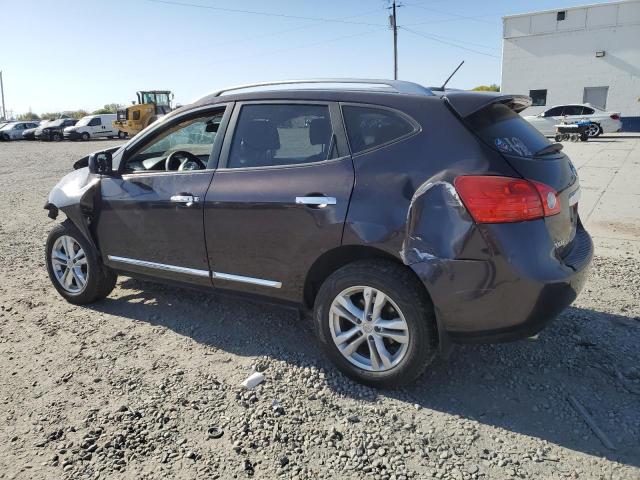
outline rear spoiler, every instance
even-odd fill
[[[503,95],[499,93],[489,92],[459,91],[448,90],[442,93],[443,100],[448,103],[459,116],[463,118],[471,115],[494,103],[502,103],[508,106],[513,110],[518,113],[531,106],[532,102],[530,97],[525,95]]]

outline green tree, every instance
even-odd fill
[[[29,112],[21,114],[17,116],[17,120],[22,121],[28,121],[39,120],[40,118],[38,115],[30,111]]]
[[[500,86],[495,84],[490,84],[492,85],[481,85],[476,87],[471,90],[475,91],[485,91],[500,92]]]
[[[122,108],[122,105],[115,103],[111,103],[103,106],[103,108],[93,111],[93,114],[112,114],[117,113],[118,108]]]

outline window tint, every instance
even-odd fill
[[[583,108],[582,106],[568,105],[569,106],[565,106],[563,111],[563,115],[582,115]]]
[[[532,106],[545,106],[546,104],[547,91],[546,89],[543,89],[539,90],[530,90],[529,96],[531,97],[532,101]]]
[[[203,169],[202,165],[207,165],[212,149],[216,134],[223,117],[223,111],[216,113],[210,113],[204,117],[191,118],[171,127],[167,128],[145,145],[131,157],[127,161],[125,171],[166,171],[166,160],[169,155],[175,152],[182,151],[192,154],[200,160],[200,165],[192,164],[186,170]]]
[[[98,117],[92,119],[91,120],[88,124],[88,126],[100,126],[101,124],[101,119]]]
[[[385,144],[413,132],[415,128],[409,121],[400,114],[390,110],[367,107],[343,106],[342,109],[350,145],[353,154],[381,145]]]
[[[504,154],[526,157],[530,157],[551,144],[536,128],[507,106],[501,103],[495,103],[468,117],[467,121],[470,127],[483,141]]]
[[[550,109],[545,112],[544,117],[561,116],[563,111],[563,107],[561,106],[559,107],[555,107]]]
[[[309,163],[327,160],[333,153],[333,136],[328,106],[298,104],[294,105],[275,104],[243,105],[237,122],[226,168],[260,167]]]
[[[595,113],[594,109],[587,107],[583,107],[583,115],[591,115]]]

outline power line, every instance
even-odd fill
[[[371,26],[386,28],[389,27],[387,25],[353,21],[346,19],[311,17],[294,15],[272,12],[247,10],[213,6],[167,0],[147,0],[147,1],[160,4],[206,9],[231,13],[236,13],[256,15],[280,18],[325,22],[336,23],[360,25]]]
[[[283,30],[256,35],[236,40],[231,40],[223,42],[216,42],[214,46],[217,48],[227,45],[235,45],[250,42],[254,40],[276,36],[297,31],[310,29],[324,24],[326,22],[320,22],[318,23],[295,27]],[[375,12],[379,12],[385,8],[377,8],[374,10],[370,10],[345,17],[344,19],[354,18],[364,16]],[[203,45],[202,48],[190,49],[191,54],[192,53],[204,50],[208,51],[211,47],[207,45]],[[183,49],[179,49],[175,50],[169,50],[164,52],[169,54],[183,52]]]
[[[421,33],[440,39],[447,41],[452,41],[450,42],[465,44],[482,48],[490,50],[499,51],[500,48],[484,44],[482,44],[466,41],[444,36],[431,33],[426,34],[425,32],[416,31],[417,33]],[[409,30],[406,27],[399,27],[404,29]]]
[[[431,8],[423,5],[412,3],[404,3],[404,5],[411,6],[429,11],[440,14],[458,18],[459,19],[472,20],[484,23],[494,24],[494,22],[487,20],[482,19],[483,16],[467,16],[459,14],[448,12],[443,11],[436,9]]]
[[[448,45],[471,52],[477,54],[495,58],[500,58],[499,56],[469,48],[455,43],[443,40],[425,33],[415,31],[406,27],[399,27],[406,31],[425,38],[441,43]]]

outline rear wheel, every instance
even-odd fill
[[[326,353],[342,372],[361,383],[380,388],[395,388],[400,387],[416,379],[433,359],[437,351],[435,315],[430,302],[416,278],[404,267],[388,261],[359,261],[348,265],[333,273],[323,284],[317,296],[314,309],[314,317],[319,339]]]
[[[95,250],[82,234],[70,221],[66,220],[51,231],[46,242],[45,258],[49,276],[56,290],[68,301],[75,304],[87,304],[106,297],[114,289],[118,276],[112,271],[101,264]]]
[[[598,136],[602,133],[602,129],[601,126],[595,123],[591,123],[587,128],[587,134],[589,137],[594,138]]]
[[[84,141],[86,141],[90,139],[90,134],[87,132],[83,132],[81,136],[81,139]]]

